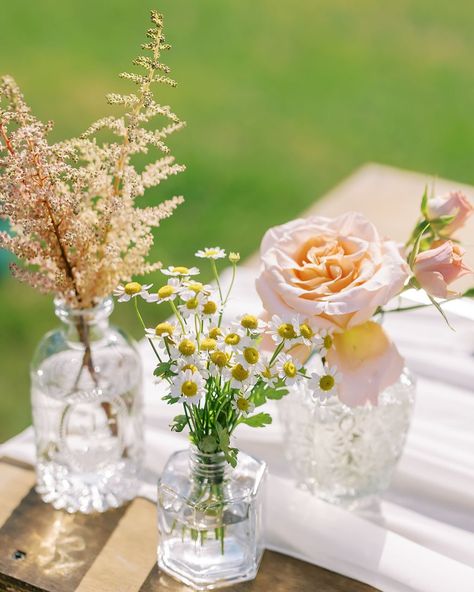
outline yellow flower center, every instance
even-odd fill
[[[229,257],[229,261],[234,264],[239,262],[240,260],[240,254],[235,252],[230,252]]]
[[[170,285],[166,285],[161,287],[158,291],[158,295],[161,299],[170,297],[171,295],[175,293],[175,288]]]
[[[198,388],[197,384],[194,382],[189,380],[182,383],[181,390],[182,395],[186,396],[187,397],[192,397],[196,395]]]
[[[198,302],[197,298],[190,298],[186,303],[186,308],[189,310],[195,310],[198,306],[199,303]]]
[[[205,256],[208,257],[212,257],[218,254],[218,250],[217,249],[207,248],[209,249],[205,249]]]
[[[158,324],[155,328],[155,333],[157,336],[168,335],[172,335],[174,331],[174,327],[168,322],[163,322]]]
[[[241,323],[242,327],[253,330],[258,328],[258,318],[253,315],[247,315],[249,314],[242,316]]]
[[[239,410],[243,412],[247,412],[249,410],[250,406],[250,401],[249,401],[243,397],[239,397],[236,401],[236,405]]]
[[[273,376],[272,375],[271,371],[269,367],[267,367],[263,370],[262,375],[263,377],[269,379]]]
[[[249,348],[245,348],[243,354],[246,361],[250,364],[256,364],[258,361],[260,356],[258,350],[252,347],[247,347]]]
[[[209,351],[215,349],[217,345],[217,343],[215,339],[207,337],[201,340],[201,349],[205,351]]]
[[[124,290],[127,295],[132,295],[137,294],[141,291],[142,287],[140,283],[136,282],[130,282],[125,285]]]
[[[192,282],[187,285],[188,288],[196,293],[198,293],[202,291],[203,289],[203,284],[199,282]]]
[[[246,369],[240,364],[237,364],[232,368],[231,373],[234,379],[241,382],[245,380],[249,377],[249,371]]]
[[[331,349],[331,348],[333,344],[333,339],[331,335],[326,335],[323,340],[323,342],[324,348],[328,350]]]
[[[174,273],[177,273],[181,275],[187,275],[189,272],[189,268],[182,266],[176,266],[171,268]]]
[[[237,333],[229,333],[225,338],[225,343],[229,345],[237,345],[240,341],[241,338],[240,337]]]
[[[183,339],[180,343],[178,347],[179,352],[183,355],[186,356],[190,356],[194,354],[196,349],[195,345],[192,341],[188,339]]]
[[[321,390],[325,391],[329,391],[333,388],[335,384],[335,380],[333,376],[328,374],[320,377],[319,384]]]
[[[228,362],[229,359],[226,353],[220,351],[216,351],[211,353],[210,358],[213,363],[220,368],[221,368],[225,367]]]
[[[217,310],[217,305],[216,303],[212,301],[207,301],[203,307],[203,313],[206,314],[214,314]]]
[[[307,339],[311,339],[314,335],[313,331],[309,325],[305,323],[304,323],[300,325],[300,330],[301,336]]]
[[[287,377],[291,378],[295,377],[297,373],[297,369],[295,365],[292,361],[287,361],[283,366],[283,368],[284,372]]]
[[[293,339],[297,336],[296,335],[293,325],[289,323],[282,323],[278,328],[278,335],[284,339]]]
[[[193,374],[198,371],[198,369],[196,365],[192,364],[188,364],[184,366],[183,365],[182,370],[183,372],[190,369]]]
[[[215,327],[209,330],[209,337],[215,339],[217,339],[218,336],[222,335],[222,332],[220,328],[219,327]]]

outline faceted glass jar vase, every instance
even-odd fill
[[[160,539],[158,550],[158,562],[161,569],[188,585],[198,590],[206,590],[252,579],[256,576],[263,551],[262,502],[266,464],[239,451],[237,468],[233,468],[226,462],[222,453],[205,454],[192,447],[189,451],[180,451],[171,456],[163,472],[158,485],[158,508]]]
[[[59,329],[47,334],[40,343],[35,353],[31,368],[33,422],[36,440],[37,465],[37,490],[43,500],[69,512],[101,512],[120,505],[134,497],[138,486],[137,477],[141,464],[143,449],[142,421],[141,362],[133,342],[121,332],[109,326],[109,316],[113,309],[113,302],[108,297],[95,307],[88,309],[71,309],[63,301],[55,300],[55,313],[63,323]]]
[[[351,408],[340,402],[336,396],[322,402],[313,396],[305,381],[292,389],[289,395],[280,402],[280,414],[285,430],[286,455],[299,485],[327,501],[355,508],[368,503],[387,488],[404,446],[410,423],[415,394],[415,381],[406,368],[397,382],[381,393],[377,406],[369,405]]]

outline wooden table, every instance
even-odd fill
[[[11,592],[184,592],[189,589],[160,572],[156,565],[157,528],[154,503],[138,498],[123,508],[96,515],[69,515],[41,502],[34,491],[34,474],[31,468],[5,459],[0,464],[0,590]],[[362,168],[318,202],[307,214],[337,215],[351,209],[364,212],[382,232],[400,241],[406,237],[417,214],[424,187],[433,181],[428,177],[370,163]],[[373,592],[371,587],[313,565],[277,553],[266,551],[261,568],[255,581],[230,587],[228,592]],[[474,188],[438,179],[435,186],[440,193],[459,188],[474,197]],[[474,236],[472,225],[460,234],[463,239]],[[472,238],[468,258],[474,266],[474,249]],[[255,265],[258,259],[254,256],[246,265]]]

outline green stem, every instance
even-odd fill
[[[183,319],[176,306],[172,300],[170,300],[170,305],[174,313],[180,324],[182,330],[184,335],[186,332],[185,325]]]
[[[138,299],[136,296],[134,299],[133,297],[134,303],[134,307],[138,318],[144,330],[145,332],[146,330],[146,326],[144,322],[141,314],[138,307]],[[156,356],[160,363],[162,363],[162,360],[154,344],[153,343],[152,339],[148,338],[148,342],[149,342]]]
[[[217,284],[218,289],[220,298],[221,304],[223,304],[223,296],[222,289],[220,283],[216,264],[214,259],[210,259],[212,271]]]

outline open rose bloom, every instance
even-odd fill
[[[334,347],[328,354],[328,360],[343,372],[344,378],[339,388],[339,398],[350,407],[368,402],[376,403],[380,392],[398,379],[403,368],[403,360],[381,327],[371,321],[375,311],[401,292],[409,276],[409,268],[396,242],[381,238],[373,224],[361,214],[350,212],[333,219],[317,216],[306,219],[299,219],[271,229],[264,236],[261,247],[262,271],[256,282],[257,289],[267,312],[284,317],[299,314],[320,329],[330,329],[335,332]]]

